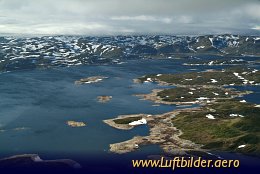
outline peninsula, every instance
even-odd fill
[[[245,69],[229,69],[218,71],[195,72],[179,74],[166,74],[146,75],[134,80],[134,82],[142,83],[155,82],[169,87],[165,89],[154,89],[151,94],[140,94],[136,95],[142,99],[154,101],[156,103],[175,105],[188,105],[198,104],[198,107],[187,108],[175,110],[164,114],[154,115],[141,114],[120,116],[114,119],[107,120],[103,121],[114,128],[127,130],[136,127],[129,124],[133,121],[145,119],[150,130],[149,136],[138,136],[126,141],[113,144],[110,144],[110,151],[117,153],[125,153],[133,151],[145,145],[152,144],[156,144],[160,146],[164,152],[172,154],[186,154],[192,151],[198,151],[205,152],[209,150],[218,150],[241,153],[260,156],[260,130],[258,126],[260,122],[259,116],[260,112],[260,106],[237,98],[252,93],[251,91],[240,91],[233,88],[235,86],[251,86],[260,84],[260,75],[258,71],[254,69],[243,68]]]

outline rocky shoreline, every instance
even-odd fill
[[[140,117],[146,120],[147,121],[151,120],[151,115],[147,114],[135,114],[131,115],[121,115],[115,118],[111,119],[103,120],[103,122],[114,128],[122,130],[128,130],[132,129],[137,126],[139,125],[122,124],[118,124],[114,121],[121,119],[136,118],[138,119],[136,119],[137,121]]]
[[[241,97],[245,95],[251,94],[253,92],[249,91],[241,91],[237,93],[237,94],[227,98],[217,98],[219,97],[205,99],[201,100],[187,101],[182,102],[168,101],[164,101],[159,95],[158,97],[158,93],[164,91],[164,89],[153,89],[151,93],[147,94],[135,94],[135,96],[140,97],[140,100],[147,100],[152,101],[157,104],[175,105],[181,105],[190,106],[194,104],[202,104],[213,103],[217,100],[228,99],[232,99],[236,97]],[[232,91],[232,89],[229,89],[221,88],[224,89],[227,91]]]
[[[260,110],[253,104],[248,103],[244,100],[233,99],[252,93],[251,91],[239,91],[232,88],[225,88],[226,86],[243,85],[259,85],[258,70],[241,71],[222,70],[224,71],[214,71],[200,72],[181,74],[166,74],[148,75],[134,80],[134,83],[147,83],[156,82],[164,86],[169,86],[169,89],[155,89],[149,94],[136,94],[135,96],[140,97],[140,100],[150,100],[157,104],[188,106],[198,103],[200,107],[179,109],[167,113],[155,115],[135,114],[137,115],[120,116],[114,119],[106,120],[104,122],[117,129],[128,130],[135,127],[121,120],[118,125],[117,120],[122,118],[126,120],[135,117],[141,117],[146,119],[150,131],[148,136],[136,136],[129,140],[113,144],[110,144],[110,151],[116,153],[120,154],[134,151],[145,145],[152,144],[159,145],[164,152],[170,154],[177,154],[184,155],[191,151],[198,151],[205,152],[211,149],[236,151],[248,154],[257,153],[260,151],[260,147],[257,140],[258,138],[254,131],[258,131],[256,124],[258,117],[256,117]],[[251,137],[257,141],[252,142],[248,141]],[[251,125],[253,129],[244,129]],[[222,142],[226,139],[228,143]],[[175,88],[170,88],[170,86],[175,86]],[[194,135],[198,139],[193,139]],[[195,129],[189,126],[195,126]],[[205,130],[205,134],[201,133]],[[214,121],[216,125],[213,125]]]
[[[184,112],[197,110],[200,108],[191,108],[193,109],[188,109],[176,110],[168,113],[157,115],[149,115],[141,114],[145,118],[150,129],[150,132],[148,136],[136,136],[129,140],[120,143],[110,144],[110,151],[116,153],[121,154],[131,152],[137,150],[141,146],[151,144],[156,144],[160,146],[166,153],[174,154],[178,153],[185,154],[185,151],[195,150],[198,151],[206,151],[201,149],[201,145],[192,142],[188,140],[181,139],[182,132],[178,129],[171,123],[171,119],[177,115],[181,112]],[[113,122],[114,118],[109,120],[104,120],[104,122],[113,127],[119,129],[128,130],[134,128],[134,126],[124,125],[120,125]],[[119,118],[135,117],[140,117],[140,114],[137,115],[130,115],[120,116]],[[178,149],[178,151],[175,150]]]

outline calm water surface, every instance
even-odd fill
[[[144,113],[149,114],[157,114],[175,110],[176,106],[162,105],[159,107],[152,106],[153,102],[140,100],[132,94],[144,93],[148,93],[155,88],[163,88],[154,83],[138,84],[134,84],[132,80],[133,79],[146,74],[156,73],[177,73],[191,71],[199,71],[209,69],[220,69],[224,67],[210,66],[182,66],[183,61],[169,60],[140,60],[118,65],[96,66],[83,66],[38,70],[34,70],[20,71],[0,74],[0,131],[0,152],[1,156],[27,153],[36,153],[46,157],[51,156],[65,158],[69,158],[77,155],[84,156],[94,155],[97,156],[108,155],[109,144],[127,140],[137,135],[148,135],[149,131],[147,126],[139,126],[132,130],[128,131],[117,130],[103,123],[102,120],[115,117],[119,115]],[[86,77],[99,75],[109,77],[100,83],[81,85],[75,85],[73,81]],[[248,87],[257,93],[246,96],[246,100],[259,104],[259,87]],[[87,123],[87,127],[77,128],[72,128],[66,125],[67,120],[82,121]],[[141,153],[159,152],[160,150],[158,146],[148,146],[132,154]],[[102,95],[110,95],[114,98],[106,104],[97,102],[96,97]]]

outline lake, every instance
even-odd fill
[[[148,135],[149,130],[146,125],[137,127],[129,131],[117,130],[103,123],[102,120],[117,117],[118,115],[146,113],[147,114],[158,114],[168,112],[176,109],[176,105],[162,105],[155,107],[153,102],[141,100],[133,94],[148,93],[155,88],[165,88],[154,83],[137,84],[133,83],[133,79],[141,76],[147,74],[178,73],[192,71],[200,71],[208,69],[220,69],[224,66],[182,66],[183,60],[169,59],[164,60],[132,60],[122,64],[106,65],[91,65],[30,70],[9,72],[0,74],[0,131],[0,153],[2,157],[19,154],[30,153],[35,153],[47,159],[66,158],[80,160],[86,157],[94,156],[97,158],[114,156],[109,152],[109,144],[127,140],[137,135]],[[74,81],[90,76],[104,76],[109,77],[101,82],[81,85],[75,85]],[[160,153],[160,148],[154,145],[142,148],[138,151],[128,155],[143,154]],[[246,96],[245,99],[250,102],[259,103],[259,87],[246,87],[257,93]],[[82,121],[86,123],[87,127],[75,128],[70,127],[65,123],[69,120],[78,121]],[[96,96],[109,95],[113,96],[112,100],[107,103],[99,103]],[[243,156],[243,159],[255,161],[255,158]],[[233,158],[237,154],[229,154]]]

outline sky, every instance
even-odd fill
[[[187,35],[216,34],[255,34],[260,35],[260,0],[0,0],[0,34],[27,34],[35,35],[39,34],[48,35],[118,35],[141,34],[164,34]]]

